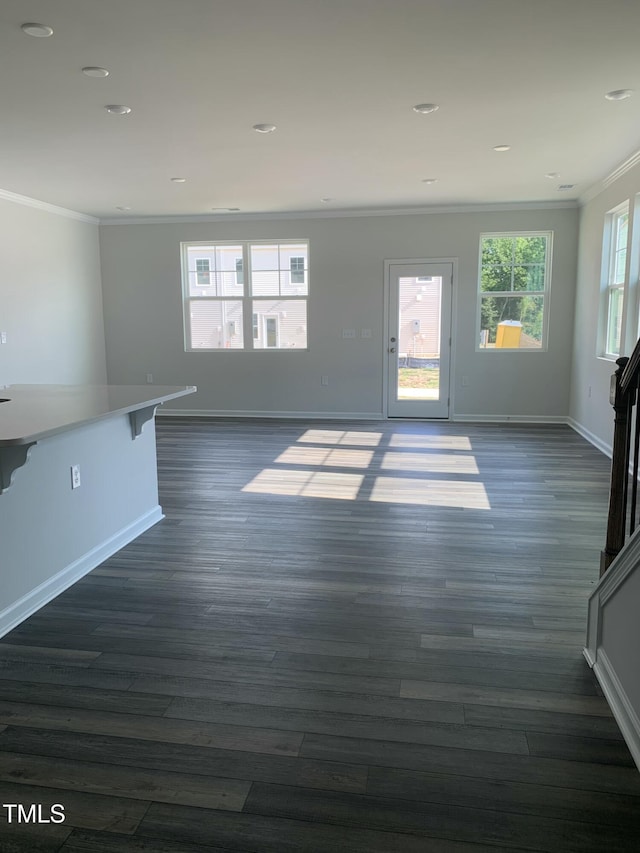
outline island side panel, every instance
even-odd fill
[[[32,447],[26,464],[16,472],[9,490],[0,496],[0,637],[6,633],[74,582],[162,518],[158,497],[155,428],[154,418],[148,422],[139,436],[133,440],[129,415],[119,415],[100,422],[73,429],[41,441]],[[72,489],[71,467],[78,465],[80,472],[80,487]]]

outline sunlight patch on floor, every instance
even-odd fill
[[[262,494],[298,496],[346,500],[356,500],[365,476],[358,474],[350,474],[335,472],[316,472],[307,470],[273,469],[266,468],[261,472],[241,491]]]
[[[310,447],[290,446],[274,461],[280,463],[319,466],[346,467],[358,469],[367,468],[370,464],[374,455],[373,451],[349,449],[338,449],[318,447]]]
[[[458,454],[430,453],[426,454],[406,452],[385,452],[380,466],[384,470],[393,470],[426,473],[432,472],[466,474],[479,474],[478,466],[474,457]]]
[[[425,449],[467,450],[471,450],[471,442],[467,436],[423,435],[400,433],[395,433],[390,437],[389,444],[390,447]]]
[[[483,484],[478,482],[386,477],[377,477],[370,496],[370,501],[390,503],[402,503],[429,506],[439,506],[489,510],[491,506]]]
[[[308,429],[298,440],[298,442],[307,443],[330,444],[328,445],[346,444],[358,446],[369,446],[376,447],[380,443],[383,433],[377,432],[328,430],[320,429]]]

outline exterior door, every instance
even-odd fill
[[[388,315],[387,366],[387,412],[389,417],[448,418],[451,334],[451,311],[453,264],[449,262],[391,263],[388,267],[389,273],[388,292],[389,296]]]

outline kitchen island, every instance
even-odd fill
[[[0,577],[0,637],[163,517],[158,498],[154,413],[159,404],[195,392],[194,386],[108,386],[16,385],[0,388]]]

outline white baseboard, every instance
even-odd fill
[[[386,419],[382,412],[310,412],[288,411],[228,410],[196,410],[168,409],[163,407],[157,411],[157,417],[185,417],[220,418],[275,419],[322,420],[334,420],[338,421],[351,420],[381,420]]]
[[[598,437],[581,424],[570,417],[566,421],[570,427],[594,446],[604,454],[610,458],[612,457],[612,445],[605,443]]]
[[[640,770],[640,720],[620,682],[616,673],[604,650],[600,648],[597,653],[597,657],[593,666],[593,670],[602,689],[626,743],[639,770]]]
[[[457,422],[498,423],[505,423],[528,424],[534,425],[539,424],[559,424],[566,425],[568,421],[566,416],[529,415],[514,415],[498,414],[494,415],[484,414],[453,414],[450,419]]]
[[[237,410],[202,410],[168,409],[163,407],[157,411],[157,417],[248,418],[319,420],[334,420],[338,421],[351,420],[387,420],[383,412],[320,412]],[[503,423],[510,422],[524,424],[568,424],[567,416],[505,415],[487,415],[451,414],[449,421],[492,423]],[[422,418],[421,420],[429,420],[429,418]]]
[[[73,584],[141,534],[164,518],[161,507],[158,505],[151,510],[78,559],[0,612],[0,638],[6,634]]]

